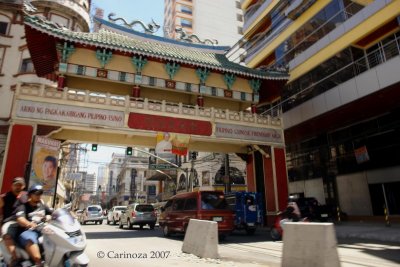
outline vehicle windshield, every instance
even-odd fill
[[[141,212],[150,212],[154,211],[154,207],[151,205],[139,205],[136,207],[136,211]]]
[[[222,194],[215,192],[202,192],[201,195],[201,201],[202,209],[211,210],[223,210],[228,209],[228,205],[225,198]]]
[[[126,207],[117,207],[116,206],[115,211],[123,211],[127,209]]]
[[[102,210],[98,207],[92,206],[93,207],[88,207],[88,211],[91,212],[98,212]]]
[[[57,224],[62,225],[70,225],[74,224],[74,218],[67,209],[58,209],[52,213],[52,220],[56,222]]]

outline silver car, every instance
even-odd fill
[[[119,222],[119,228],[123,228],[125,224],[129,229],[133,229],[133,225],[139,225],[140,229],[142,229],[144,225],[149,225],[150,229],[154,229],[157,219],[156,212],[152,204],[144,204],[135,203],[128,205],[126,211],[122,211],[121,216]]]
[[[103,220],[103,213],[102,209],[100,205],[91,205],[87,207],[86,207],[82,213],[80,217],[79,221],[81,224],[85,224],[88,222],[92,222],[100,224],[102,224]]]
[[[121,216],[121,212],[126,210],[127,208],[127,206],[114,206],[113,208],[108,211],[107,218],[107,224],[110,224],[111,222],[115,225],[119,220]]]

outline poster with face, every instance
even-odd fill
[[[185,156],[188,151],[188,147],[190,140],[190,135],[179,134],[166,132],[157,132],[156,142],[157,142],[155,149],[155,154],[160,157],[172,163],[176,163],[176,155],[180,155]]]
[[[30,171],[29,187],[36,184],[41,184],[43,187],[45,195],[51,195],[51,196],[55,194],[57,169],[58,164],[59,152],[60,147],[61,143],[60,141],[47,138],[46,137],[36,136],[35,138],[33,151],[31,173]]]
[[[210,186],[210,171],[203,171],[202,174],[202,186]]]

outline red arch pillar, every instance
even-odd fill
[[[250,155],[247,164],[247,181],[248,191],[259,192],[264,193],[265,199],[264,205],[265,209],[265,223],[270,226],[274,222],[277,211],[284,210],[287,204],[288,190],[288,183],[286,165],[285,152],[283,148],[267,147],[269,148],[263,156],[262,154],[262,166],[256,166],[254,156],[254,152]],[[258,177],[262,177],[263,181],[256,181],[257,177],[256,173],[259,173],[260,171],[262,175],[258,175]],[[263,188],[257,188],[257,185],[263,185]]]
[[[24,177],[25,172],[28,165],[29,160],[31,151],[32,141],[34,130],[34,126],[28,125],[15,124],[10,126],[10,128],[7,142],[8,146],[4,157],[5,165],[3,174],[1,182],[1,193],[7,192],[11,188],[12,179],[17,176]]]

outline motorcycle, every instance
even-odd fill
[[[307,217],[301,218],[296,210],[293,206],[288,206],[285,211],[281,212],[279,212],[270,231],[270,235],[272,239],[272,240],[277,241],[282,239],[283,233],[283,227],[286,222],[296,222],[300,221],[305,222],[309,221]]]
[[[53,212],[49,222],[39,222],[35,230],[41,233],[39,239],[39,243],[44,261],[45,266],[57,267],[60,266],[79,266],[81,267],[88,266],[89,259],[84,251],[86,247],[86,236],[81,230],[81,224],[65,209],[60,208]],[[33,264],[30,260],[28,255],[24,249],[17,246],[16,250],[18,258],[21,259],[20,266],[32,266]],[[10,265],[11,257],[2,240],[0,243],[0,249],[3,255],[3,264]]]

